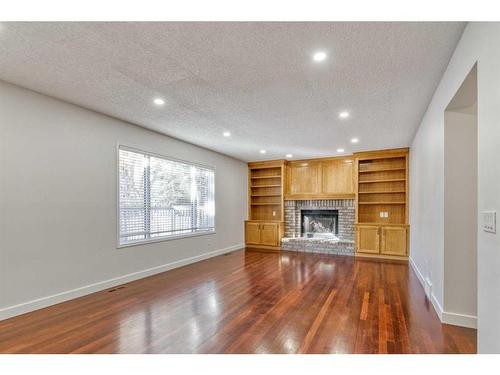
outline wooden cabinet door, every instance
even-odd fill
[[[375,226],[357,226],[357,242],[356,240],[357,248],[357,252],[365,253],[380,254],[380,246],[379,227]]]
[[[322,162],[322,189],[321,193],[325,194],[354,193],[353,174],[353,160],[350,158],[337,158],[339,159],[326,160]]]
[[[260,244],[262,245],[275,246],[279,245],[279,225],[276,223],[262,223],[264,224],[259,224],[261,225],[260,236]]]
[[[387,255],[392,255],[407,256],[407,231],[406,227],[381,227],[382,234],[381,239],[381,253]]]
[[[245,240],[246,244],[260,244],[260,239],[261,235],[260,224],[258,223],[250,222],[246,222],[245,229]]]
[[[288,170],[288,185],[287,192],[290,194],[318,194],[321,192],[320,181],[320,164],[316,161],[308,161],[306,162],[290,162]]]

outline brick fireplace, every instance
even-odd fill
[[[289,200],[285,201],[284,214],[285,212],[285,238],[282,239],[282,248],[285,250],[350,255],[354,255],[354,231],[355,209],[354,199],[340,199],[338,200]],[[313,238],[301,237],[301,222],[302,212],[307,211],[322,211],[329,212],[335,211],[338,212],[337,235],[338,239],[332,239],[317,237]]]

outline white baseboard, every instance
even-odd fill
[[[244,248],[245,244],[240,244],[221,249],[162,265],[121,276],[67,291],[33,300],[20,304],[0,309],[0,320],[2,320],[43,308],[80,297],[112,287],[129,282],[150,276],[170,270],[223,254],[236,250]]]
[[[409,259],[409,263],[416,275],[423,288],[425,293],[427,297],[431,302],[441,322],[442,320],[442,313],[443,311],[441,305],[432,292],[432,284],[428,278],[424,277],[420,270],[414,261],[410,256]]]
[[[442,322],[448,324],[464,327],[477,329],[477,318],[478,317],[464,314],[460,314],[443,311],[442,316]]]
[[[409,259],[409,263],[412,268],[414,271],[423,288],[424,288],[424,292],[426,289],[426,282],[424,277],[417,266],[414,261],[410,256]],[[429,294],[428,297],[430,298]]]
[[[432,300],[432,283],[428,277],[424,277],[414,261],[410,256],[409,258],[409,262],[417,277],[421,284],[428,299]]]
[[[432,292],[430,300],[441,322],[443,322],[443,309],[441,305],[434,294]]]
[[[422,274],[412,258],[410,256],[409,262],[416,275],[422,286],[427,296],[430,300],[441,322],[447,324],[470,328],[477,328],[477,317],[469,315],[447,312],[445,311],[435,296],[432,292],[432,283],[426,278]]]

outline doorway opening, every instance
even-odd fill
[[[477,63],[469,73],[446,109],[444,115],[444,291],[443,322],[477,329],[477,240],[478,222],[477,205],[478,183],[478,166],[477,149],[478,137],[477,114]]]

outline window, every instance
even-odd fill
[[[197,234],[215,232],[214,169],[186,162],[174,160],[120,146],[119,151],[119,244],[123,245]]]

